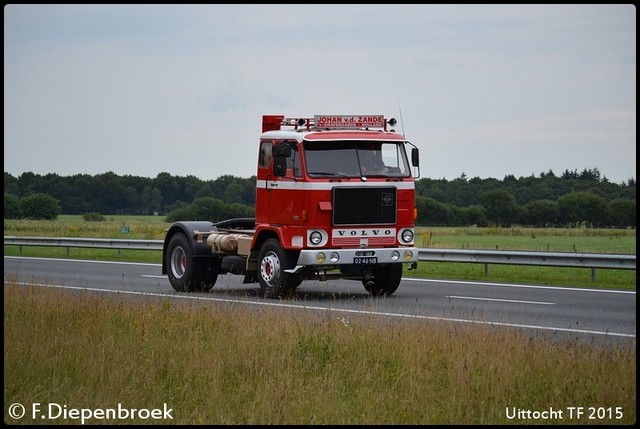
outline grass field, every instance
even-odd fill
[[[419,321],[393,321],[361,316],[336,317],[330,313],[295,312],[285,309],[250,310],[245,307],[222,303],[202,305],[165,300],[107,299],[85,292],[74,293],[41,288],[19,287],[5,277],[4,300],[4,404],[20,404],[29,410],[23,418],[13,419],[5,406],[5,424],[78,424],[80,416],[53,419],[39,411],[33,416],[33,402],[43,409],[51,403],[71,409],[116,409],[119,405],[128,409],[172,409],[171,418],[100,419],[88,418],[84,423],[99,424],[155,423],[160,424],[632,424],[636,421],[636,344],[598,346],[571,339],[560,341],[545,336],[533,337],[519,330]],[[584,407],[580,418],[572,407]]]

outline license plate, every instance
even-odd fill
[[[379,262],[378,261],[377,257],[354,257],[353,261],[355,265],[367,265],[376,264]]]

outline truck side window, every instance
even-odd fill
[[[261,143],[259,155],[259,167],[266,168],[270,167],[271,163],[272,151],[272,142],[265,142],[267,141]]]
[[[297,145],[293,142],[292,147],[291,155],[286,159],[287,167],[287,176],[293,175],[293,177],[301,177],[300,160]]]

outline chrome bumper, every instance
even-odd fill
[[[394,263],[411,263],[418,262],[418,247],[397,247],[394,248],[323,249],[311,250],[302,250],[299,256],[295,267],[284,271],[291,273],[295,273],[306,267],[312,266],[319,268],[343,265],[376,265]]]

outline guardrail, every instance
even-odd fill
[[[632,270],[636,270],[636,255],[626,254],[600,254],[588,253],[554,252],[512,251],[480,250],[433,249],[419,249],[419,261],[457,262],[468,263],[483,263],[485,274],[489,274],[489,264],[528,265],[554,267],[590,268],[592,281],[596,282],[596,268]]]
[[[489,250],[430,249],[419,249],[419,261],[473,263],[480,263],[485,264],[485,273],[488,273],[489,264],[533,265],[538,266],[588,268],[592,269],[592,281],[596,279],[595,269],[613,269],[636,270],[636,255],[626,254],[604,254],[560,252],[507,251]],[[161,251],[163,247],[163,240],[114,239],[52,237],[24,237],[4,236],[4,245],[18,245],[22,253],[22,246],[41,246],[66,247],[68,256],[71,248],[110,248],[117,249],[120,257],[122,249],[141,250],[152,250]]]
[[[121,239],[78,238],[60,237],[26,237],[4,236],[4,245],[15,245],[20,246],[20,254],[22,251],[22,246],[37,246],[60,247],[66,247],[67,251],[69,257],[71,248],[108,248],[117,249],[120,257],[122,249],[139,250],[162,250],[163,246],[163,240]]]

